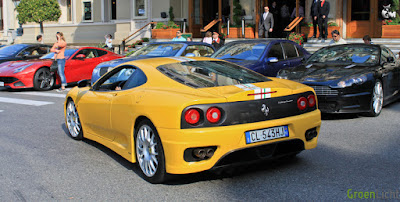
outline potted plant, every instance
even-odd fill
[[[152,29],[152,38],[159,39],[171,39],[175,37],[176,36],[176,32],[180,30],[180,29],[179,25],[175,24],[173,20],[174,18],[173,11],[172,7],[170,7],[169,16],[170,18],[167,24],[160,22],[157,23],[155,27],[155,28]]]
[[[291,32],[289,35],[289,38],[288,39],[295,42],[300,45],[303,46],[304,42],[305,35],[302,33]]]

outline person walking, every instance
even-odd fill
[[[64,71],[65,67],[65,55],[64,55],[67,45],[67,44],[64,37],[62,32],[57,32],[56,36],[57,40],[52,47],[50,51],[55,53],[54,59],[57,60],[58,68],[58,73],[60,77],[61,81],[61,88],[56,90],[59,92],[65,91],[65,86],[66,88],[67,83]]]
[[[347,44],[347,43],[342,37],[341,39],[340,32],[338,30],[334,30],[330,33],[332,34],[332,38],[333,38],[329,44],[330,45],[334,45]]]
[[[318,27],[317,29],[319,22],[318,23],[319,17],[318,19],[319,15],[319,11],[318,7],[320,2],[319,1],[321,0],[313,0],[312,4],[311,5],[310,14],[312,18],[313,26],[314,31],[313,34],[312,38],[316,38],[317,37],[317,33]]]
[[[323,41],[324,43],[327,38],[327,25],[328,17],[330,9],[330,5],[328,1],[324,0],[321,0],[318,7],[319,21],[319,28],[320,34],[318,39],[322,39],[322,43]]]
[[[263,38],[265,33],[265,38],[268,38],[269,36],[269,32],[271,32],[273,31],[274,23],[274,19],[273,14],[269,12],[269,7],[265,6],[267,7],[264,7],[264,12],[261,17],[261,19],[259,23],[259,37]]]

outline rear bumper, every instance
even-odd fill
[[[368,112],[370,109],[371,95],[372,97],[371,92],[358,92],[360,93],[345,94],[341,94],[337,96],[319,96],[317,95],[319,105],[319,109],[320,109],[322,113],[355,113]]]
[[[274,120],[245,124],[207,128],[187,129],[173,129],[157,128],[158,132],[161,138],[165,154],[166,166],[166,172],[173,174],[178,174],[193,173],[234,164],[270,158],[296,153],[305,149],[311,149],[317,146],[318,136],[308,141],[306,140],[305,135],[306,131],[315,128],[319,133],[321,122],[321,115],[319,110],[315,110],[305,114]],[[289,137],[288,137],[250,144],[246,144],[245,136],[245,132],[253,130],[262,129],[283,125],[287,125],[289,130]],[[198,148],[201,147],[216,147],[214,155],[210,158],[206,160],[191,162],[185,161],[184,156],[185,150],[189,148]]]

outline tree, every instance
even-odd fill
[[[42,35],[43,33],[43,22],[48,21],[58,21],[61,15],[61,12],[59,4],[57,0],[21,0],[19,4],[16,8],[16,9],[18,13],[17,18],[20,24],[24,24],[28,22],[32,22],[39,23],[40,25],[40,31]]]
[[[242,16],[242,7],[239,0],[234,0],[233,3],[234,8],[233,11],[233,24],[238,27],[240,27],[242,19],[241,20]]]

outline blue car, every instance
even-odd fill
[[[123,63],[135,60],[148,58],[161,57],[187,56],[194,57],[208,57],[212,55],[215,51],[214,47],[210,44],[199,42],[158,42],[154,43],[151,43],[144,47],[140,49],[128,57],[123,58],[110,61],[102,63],[96,66],[92,73],[91,84],[95,83],[100,77],[113,68]]]
[[[296,43],[288,40],[259,39],[255,40],[244,40],[231,42],[226,44],[210,57],[221,59],[238,64],[247,68],[253,70],[266,76],[270,76],[275,77],[280,69],[294,67],[301,64],[303,60],[307,59],[310,55],[310,53]]]

